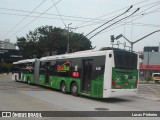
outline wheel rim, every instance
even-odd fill
[[[30,84],[30,80],[29,79],[28,84]]]
[[[65,92],[66,90],[66,85],[64,83],[62,86],[62,92]]]
[[[73,85],[72,90],[73,93],[76,93],[77,91],[77,86],[75,85]]]

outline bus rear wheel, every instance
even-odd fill
[[[61,92],[65,94],[66,92],[66,84],[67,83],[63,82],[61,84]]]
[[[76,82],[72,83],[71,88],[71,94],[74,96],[78,96],[78,87],[76,83],[74,83]]]

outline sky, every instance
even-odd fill
[[[126,37],[129,41],[133,42],[155,31],[160,30],[160,0],[0,0],[0,40],[9,39],[11,43],[16,43],[17,37],[21,37],[24,36],[25,38],[29,31],[33,31],[38,27],[47,25],[57,27],[64,28],[68,26],[76,29],[70,29],[74,32],[86,35],[93,30],[103,24],[107,22],[108,23],[98,29],[87,36],[91,41],[93,47],[97,47],[94,49],[98,49],[102,47],[112,47],[111,40],[111,35],[117,36],[121,34]],[[135,51],[143,51],[144,46],[159,46],[160,40],[160,32],[156,32],[148,37],[134,44],[133,49]],[[114,44],[121,43],[119,47],[123,49],[126,42],[126,46],[130,46],[130,44],[122,37],[115,41],[114,40]],[[119,17],[118,17],[110,22],[109,21],[119,15],[123,13],[128,9],[129,9],[132,4],[133,6],[129,11]],[[104,30],[92,38],[91,37],[103,29],[104,29]],[[140,8],[137,12],[132,15],[130,15],[138,9]],[[118,47],[116,44],[114,47]],[[129,47],[126,47],[126,49],[129,49]]]

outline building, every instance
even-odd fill
[[[22,56],[21,51],[14,49],[13,50],[9,49],[0,49],[0,73],[7,73],[12,71],[12,63],[22,59]]]
[[[18,50],[2,49],[0,49],[0,62],[11,63],[19,60],[22,59],[22,56],[20,51]]]
[[[8,39],[6,39],[3,41],[0,40],[0,49],[15,49],[15,47],[16,49],[15,44],[9,42],[11,41]]]
[[[143,53],[143,59],[141,64],[140,65],[140,79],[142,79],[142,80],[147,78],[151,78],[153,72],[154,73],[160,73],[160,47],[158,46],[148,46],[144,47],[144,49],[142,55]]]
[[[146,52],[160,52],[159,49],[160,51],[159,46],[147,46],[145,47],[144,47],[143,51]]]
[[[7,71],[7,73],[11,71],[12,69],[12,63],[14,62],[22,59],[22,56],[21,51],[15,49],[15,44],[9,42],[11,41],[8,39],[3,40],[5,41],[0,41],[0,73],[4,73],[4,72],[6,73]]]

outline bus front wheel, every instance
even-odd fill
[[[76,82],[72,83],[71,88],[71,94],[74,96],[78,96],[78,87],[76,83],[74,83]]]

